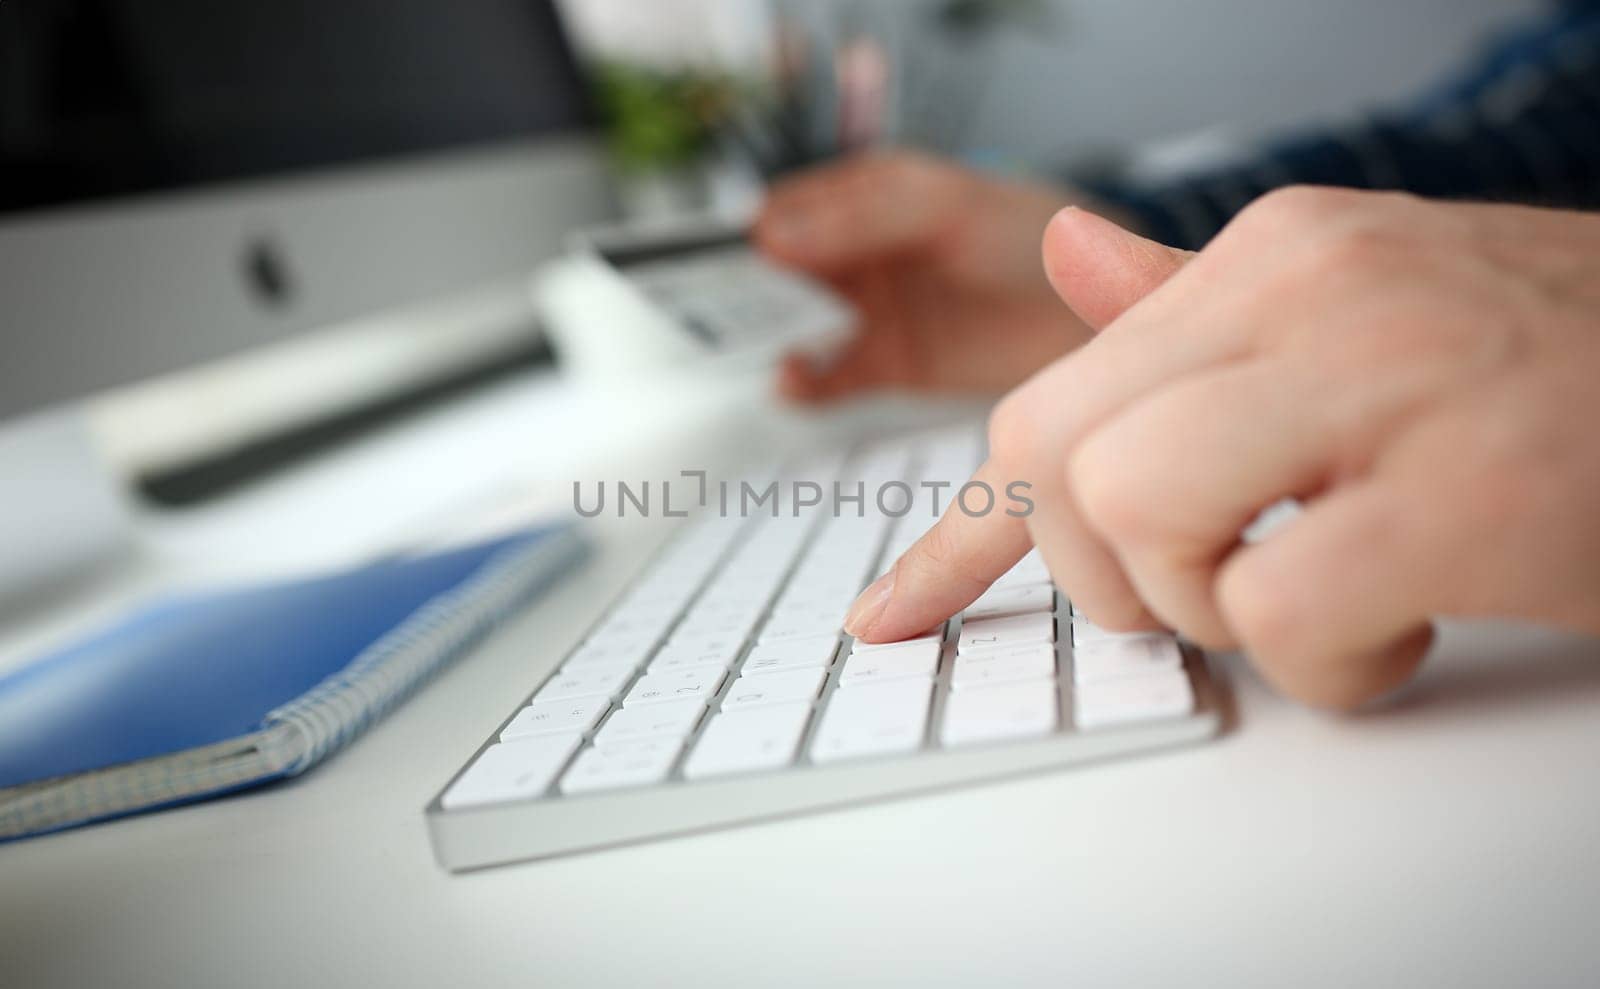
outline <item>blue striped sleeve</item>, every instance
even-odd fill
[[[1144,185],[1106,179],[1081,181],[1088,192],[1140,218],[1149,234],[1174,245],[1199,248],[1247,204],[1271,189],[1290,184],[1316,184],[1375,189],[1399,189],[1426,196],[1518,202],[1584,208],[1600,208],[1600,2],[1567,3],[1553,16],[1503,37],[1468,70],[1444,82],[1406,109],[1276,142],[1235,163],[1164,184]]]

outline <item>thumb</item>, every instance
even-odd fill
[[[1099,331],[1182,268],[1194,253],[1168,247],[1130,232],[1111,221],[1077,207],[1069,207],[1057,213],[1046,228],[1043,245],[1044,264],[1049,280],[1062,299],[1093,329]]]

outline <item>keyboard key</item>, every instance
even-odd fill
[[[700,666],[688,669],[662,673],[650,673],[638,680],[623,702],[626,707],[692,699],[704,701],[716,694],[727,674],[721,668]]]
[[[952,670],[951,687],[956,690],[978,688],[1004,683],[1052,679],[1056,672],[1056,659],[1055,646],[1050,643],[1035,643],[1030,645],[996,650],[981,650],[957,656]]]
[[[653,642],[627,641],[610,641],[593,639],[578,648],[563,664],[563,669],[572,670],[584,667],[609,666],[621,666],[634,667],[641,663],[653,648]]]
[[[1080,729],[1092,729],[1136,722],[1178,717],[1188,714],[1194,706],[1193,692],[1187,674],[1180,671],[1119,679],[1082,685],[1074,689],[1076,722]]]
[[[505,742],[517,737],[568,732],[588,732],[610,707],[610,698],[590,696],[561,701],[542,701],[525,706],[501,732],[500,739]]]
[[[706,633],[702,634],[674,634],[661,651],[715,653],[723,655],[729,661],[738,654],[744,643],[745,636],[725,633]]]
[[[747,619],[753,621],[759,617],[766,605],[767,594],[765,590],[744,585],[736,585],[725,589],[718,588],[710,591],[696,603],[690,615],[685,618],[684,626],[692,626],[701,621],[709,623]]]
[[[826,675],[825,669],[802,669],[750,677],[741,675],[721,702],[722,710],[727,711],[797,701],[811,702],[816,699]]]
[[[606,746],[659,738],[684,739],[697,727],[705,710],[704,702],[696,699],[640,705],[619,710],[608,719],[596,735],[595,745]]]
[[[761,633],[762,641],[767,641],[768,629],[773,626],[805,625],[815,630],[810,634],[824,634],[841,621],[851,599],[848,595],[833,594],[830,599],[810,596],[792,604],[781,604],[774,609]],[[846,608],[838,607],[838,600],[846,601]]]
[[[848,579],[836,579],[821,583],[804,582],[798,577],[788,590],[780,597],[773,609],[774,615],[789,615],[795,613],[845,611],[861,589],[861,581]]]
[[[1051,576],[1038,550],[1034,549],[1026,555],[1005,574],[995,581],[993,586],[1006,588],[1051,582]]]
[[[617,605],[617,610],[656,614],[661,613],[670,614],[679,611],[693,596],[693,588],[684,586],[681,582],[669,582],[654,577],[647,579],[631,589]]]
[[[591,696],[608,697],[614,698],[633,677],[633,668],[625,666],[584,666],[570,670],[565,668],[544,684],[535,696],[534,701],[551,701]]]
[[[672,586],[654,586],[646,584],[635,588],[617,605],[617,609],[654,617],[665,626],[678,615],[693,596],[693,588],[679,584]]]
[[[896,648],[878,649],[863,653],[853,653],[846,661],[839,681],[841,688],[849,688],[868,683],[909,678],[931,679],[937,669],[942,646],[938,641],[903,642]]]
[[[699,610],[687,617],[672,635],[672,642],[731,639],[741,642],[750,634],[759,618],[761,609],[741,604],[724,610]]]
[[[1030,584],[1004,587],[992,587],[964,610],[963,619],[967,621],[1032,613],[1053,611],[1055,600],[1054,586],[1048,584]]]
[[[941,742],[948,746],[1040,736],[1052,732],[1058,724],[1057,689],[1052,681],[1037,681],[953,692],[946,701],[940,735]]]
[[[756,676],[790,670],[811,668],[824,669],[830,666],[838,650],[839,640],[837,636],[829,635],[817,637],[794,639],[782,642],[757,645],[751,652],[741,668],[742,676]]]
[[[1075,613],[1069,624],[1071,639],[1074,645],[1110,640],[1130,639],[1148,637],[1162,639],[1172,639],[1171,633],[1162,631],[1115,632],[1100,627],[1081,615]]]
[[[910,680],[860,686],[847,691],[835,691],[826,708],[810,750],[811,759],[818,764],[870,756],[912,752],[921,747],[925,734],[932,684],[924,680]]]
[[[736,659],[741,647],[737,645],[705,646],[692,643],[681,645],[668,643],[652,660],[647,668],[649,673],[671,672],[696,667],[708,666],[725,669]]]
[[[1074,645],[1116,637],[1130,633],[1119,633],[1106,630],[1096,625],[1088,619],[1079,615],[1075,610],[1069,624],[1071,640]]]
[[[682,747],[681,739],[656,739],[616,745],[604,749],[590,748],[582,753],[562,778],[559,788],[564,795],[658,783],[666,778]]]
[[[958,653],[1054,641],[1054,617],[1049,614],[1030,614],[1001,618],[985,619],[963,623],[958,642]]]
[[[575,733],[533,736],[489,746],[443,796],[442,805],[450,809],[534,798],[544,793],[579,744],[582,735]]]
[[[609,644],[616,643],[646,648],[658,640],[667,623],[660,617],[622,611],[611,614],[589,637],[590,642]]]
[[[1073,681],[1080,685],[1182,670],[1181,650],[1176,640],[1165,634],[1106,635],[1077,643],[1073,649]]]
[[[850,649],[851,654],[860,654],[889,649],[894,649],[912,643],[931,643],[942,644],[944,637],[944,630],[942,624],[939,629],[929,634],[914,638],[884,643],[865,643],[857,640],[852,641]]]
[[[811,711],[810,703],[797,702],[751,709],[718,713],[706,728],[684,766],[684,776],[690,780],[735,773],[782,768],[792,762]]]
[[[824,613],[769,621],[758,634],[757,641],[762,644],[768,644],[827,635],[836,637],[841,633],[844,611],[831,611]]]

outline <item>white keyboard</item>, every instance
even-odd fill
[[[822,504],[796,508],[785,479],[778,518],[765,503],[758,512],[692,521],[426,810],[437,856],[451,870],[554,855],[1026,772],[1201,740],[1217,734],[1221,718],[1203,657],[1170,636],[1108,634],[1072,612],[1035,552],[1026,557],[962,614],[922,638],[885,645],[858,644],[842,633],[841,619],[856,594],[933,523],[932,491],[918,482],[948,480],[942,504],[980,461],[980,433],[966,429],[868,447],[854,456],[811,461],[788,476],[822,482]],[[867,496],[835,515],[828,478]],[[878,490],[890,492],[890,516],[873,503]],[[909,511],[892,501],[903,492],[914,492]]]

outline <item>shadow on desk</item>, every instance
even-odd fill
[[[1379,709],[1390,714],[1420,709],[1449,709],[1452,714],[1493,713],[1538,706],[1600,703],[1600,640],[1546,629],[1486,623],[1442,622],[1439,641],[1417,681]]]

